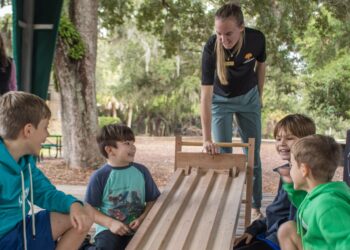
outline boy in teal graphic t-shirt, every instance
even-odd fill
[[[95,221],[97,223],[95,239],[96,249],[124,249],[140,225],[160,193],[147,168],[140,164],[133,162],[136,151],[134,134],[130,128],[124,125],[111,124],[103,127],[97,137],[97,141],[101,152],[108,162],[95,172],[91,177],[87,190],[85,200],[94,207]]]

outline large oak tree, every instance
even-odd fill
[[[67,27],[66,32],[66,36],[60,36],[58,40],[55,60],[54,65],[55,75],[59,86],[61,97],[62,130],[63,136],[64,158],[70,167],[74,168],[87,167],[93,167],[100,163],[102,159],[99,153],[95,138],[98,126],[97,123],[97,115],[95,81],[96,56],[97,48],[97,19],[98,1],[74,0],[69,2],[69,18],[66,22]],[[64,26],[64,20],[60,23]],[[69,26],[70,22],[75,26]],[[72,42],[76,38],[76,43]]]

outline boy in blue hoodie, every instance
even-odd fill
[[[49,134],[47,129],[51,113],[44,100],[34,95],[23,92],[8,92],[0,98],[0,222],[0,249],[78,249],[93,221],[91,210],[75,198],[56,189],[39,169],[35,165],[35,156],[39,155],[41,145]],[[34,205],[46,209],[35,214]],[[30,208],[33,215],[28,215]]]
[[[309,250],[313,249],[322,250],[345,250],[350,249],[350,229],[349,225],[350,217],[350,188],[343,182],[331,182],[333,177],[341,156],[341,149],[337,142],[331,137],[319,135],[312,135],[299,140],[292,146],[291,167],[290,173],[283,176],[283,187],[287,192],[290,199],[294,205],[298,208],[297,217],[297,224],[293,220],[282,225],[278,233],[278,238],[281,245],[282,249],[302,249]],[[300,192],[302,190],[307,191],[307,195]]]

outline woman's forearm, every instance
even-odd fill
[[[264,61],[263,63],[257,62],[257,66],[256,71],[258,80],[258,84],[259,94],[262,99],[263,94],[263,90],[265,82],[266,65]]]
[[[211,135],[211,119],[212,115],[211,115],[212,95],[213,87],[211,86],[202,86],[201,91],[201,101],[200,105],[201,113],[201,121],[203,138],[204,142],[206,141],[210,141],[212,140]]]

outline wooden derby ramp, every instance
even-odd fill
[[[219,146],[234,147],[248,147],[248,158],[243,154],[221,154],[212,156],[204,153],[181,152],[182,146],[201,146],[202,142],[187,142],[178,137],[176,139],[175,172],[170,181],[154,205],[126,249],[146,249],[150,250],[165,249],[179,250],[184,249],[191,249],[195,250],[210,249],[227,250],[232,249],[235,231],[237,227],[241,203],[246,202],[245,221],[246,227],[250,222],[252,187],[252,179],[254,156],[254,139],[250,139],[248,143],[230,143],[218,144]],[[245,188],[246,194],[245,200],[241,200]]]

